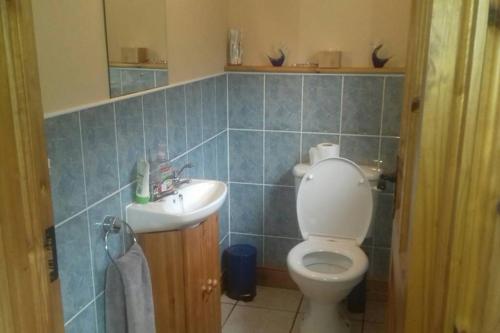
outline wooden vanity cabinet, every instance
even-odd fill
[[[150,266],[155,312],[156,329],[158,333],[215,333],[221,331],[220,294],[220,265],[218,241],[218,216],[214,214],[196,227],[177,231],[139,234],[139,242],[143,249]]]

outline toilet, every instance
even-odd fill
[[[362,279],[368,268],[368,258],[360,247],[370,228],[374,206],[372,192],[381,172],[376,168],[358,165],[348,159],[340,158],[329,158],[311,165],[299,164],[293,169],[296,178],[297,216],[303,241],[291,249],[287,257],[287,264],[290,275],[297,284],[307,300],[309,305],[300,326],[300,333],[349,333],[349,322],[339,314],[339,304]]]

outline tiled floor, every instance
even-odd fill
[[[307,306],[304,301],[302,295],[299,291],[258,286],[257,295],[252,302],[236,301],[222,295],[221,302],[223,333],[298,333],[300,318],[303,314],[304,310]],[[351,314],[346,312],[351,322],[351,333],[384,333],[385,302],[369,301],[366,306],[366,310],[364,314]]]

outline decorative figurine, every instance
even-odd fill
[[[268,56],[269,59],[271,63],[274,67],[278,67],[282,66],[285,60],[285,54],[282,48],[281,47],[278,51],[280,54],[280,56],[276,58],[275,58]]]
[[[372,55],[372,62],[374,67],[377,68],[382,68],[392,57],[385,58],[381,58],[378,56],[378,52],[383,46],[383,44],[380,44],[373,50]]]

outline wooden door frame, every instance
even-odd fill
[[[49,282],[48,253],[44,246],[45,229],[53,225],[49,177],[44,135],[43,121],[31,6],[30,0],[0,0],[0,151],[2,155],[0,169],[0,332],[63,332],[63,323],[59,281]]]
[[[409,58],[401,137],[399,179],[392,245],[388,327],[390,332],[485,332],[500,321],[485,304],[500,305],[500,282],[495,282],[483,273],[487,270],[496,277],[500,277],[500,269],[491,263],[494,254],[500,252],[500,234],[495,206],[500,195],[498,179],[499,131],[499,51],[498,30],[488,29],[488,12],[490,0],[424,0],[413,2],[412,34],[410,34]],[[482,271],[469,269],[473,266],[484,267]],[[491,4],[498,4],[500,0],[491,0]],[[487,300],[485,290],[490,292]]]

